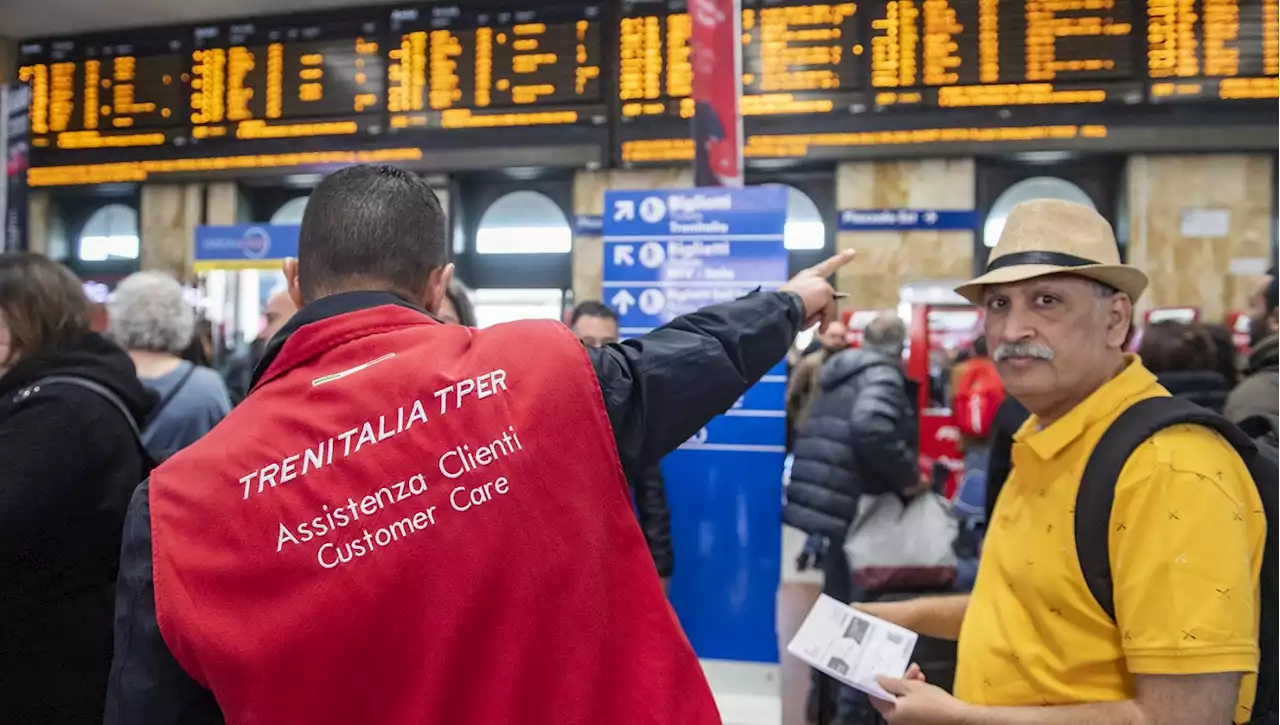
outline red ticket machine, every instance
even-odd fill
[[[927,476],[933,478],[935,465],[940,463],[948,472],[942,492],[949,498],[954,495],[963,467],[963,459],[959,449],[960,433],[954,424],[950,404],[949,382],[950,364],[958,350],[970,346],[981,330],[981,311],[974,306],[918,304],[913,305],[907,366],[908,376],[918,384],[917,411],[919,426],[919,450],[921,471]]]

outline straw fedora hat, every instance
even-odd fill
[[[1055,274],[1073,274],[1099,281],[1125,293],[1136,303],[1148,285],[1148,276],[1138,268],[1122,264],[1112,227],[1099,213],[1085,205],[1060,200],[1040,199],[1020,203],[1011,210],[997,244],[992,251],[984,274],[956,288],[956,293],[981,306],[984,286],[1009,283]]]

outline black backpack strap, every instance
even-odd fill
[[[37,392],[42,386],[52,384],[69,384],[91,391],[109,403],[121,413],[132,431],[135,442],[143,458],[144,467],[148,470],[154,468],[155,462],[142,440],[142,432],[134,416],[127,406],[117,394],[109,388],[93,380],[76,376],[56,375],[39,379],[24,391]]]
[[[1274,446],[1277,439],[1280,435],[1280,418],[1276,415],[1258,413],[1237,421],[1236,425],[1249,437],[1256,440],[1260,439],[1269,442]]]
[[[184,361],[186,368],[174,386],[163,396],[159,400],[155,407],[151,410],[148,420],[148,425],[156,420],[160,414],[185,386],[195,372],[196,365],[188,361]]]
[[[1082,476],[1076,502],[1074,526],[1078,559],[1090,592],[1107,615],[1115,621],[1114,591],[1109,548],[1111,513],[1117,481],[1127,460],[1140,445],[1156,433],[1173,425],[1190,424],[1203,426],[1220,434],[1238,451],[1247,465],[1257,452],[1256,444],[1237,427],[1214,412],[1181,398],[1157,397],[1139,401],[1122,413],[1105,432],[1088,460]]]

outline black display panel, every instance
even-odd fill
[[[864,45],[861,38],[860,4],[849,2],[817,3],[788,0],[743,0],[742,34],[743,46],[743,94],[741,107],[744,116],[766,116],[833,112],[861,102]],[[692,27],[685,0],[623,0],[618,32],[619,53],[618,98],[623,119],[646,117],[692,117],[692,72],[689,44]]]
[[[599,4],[549,2],[527,10],[488,9],[468,3],[403,7],[391,11],[390,22],[393,44],[387,55],[388,62],[390,127],[392,131],[416,128],[484,128],[570,124],[596,117],[603,122],[606,112],[600,79],[603,62],[603,7]]]
[[[570,144],[611,146],[623,163],[685,162],[694,155],[686,121],[693,113],[688,0],[445,0],[273,17],[20,42],[20,77],[32,89],[31,132],[35,166],[384,149],[415,151],[452,145],[468,148]],[[839,156],[841,149],[899,143],[944,144],[958,133],[967,142],[1101,140],[1106,127],[1149,124],[1156,130],[1223,119],[1274,119],[1280,49],[1279,0],[868,0],[864,2],[742,0],[742,104],[747,158],[823,158]],[[492,129],[530,128],[518,136]]]
[[[1132,0],[1023,0],[1016,2],[993,0],[877,0],[867,6],[871,24],[871,79],[876,107],[931,106],[946,108],[1141,102],[1144,90],[1141,75],[1135,72],[1135,41],[1142,37],[1142,25],[1135,26]]]
[[[1277,0],[1145,0],[1147,19],[1147,71],[1151,81],[1151,99],[1155,102],[1276,98],[1277,74],[1280,58],[1280,19]]]
[[[231,135],[240,139],[283,138],[324,135],[349,135],[380,128],[387,89],[380,28],[376,21],[350,14],[320,19],[269,20],[200,27],[194,30],[190,92],[190,120],[196,140]]]
[[[128,34],[129,39],[93,37],[26,42],[19,45],[20,79],[30,85],[32,92],[30,119],[33,146],[38,149],[55,148],[67,150],[165,145],[181,124],[185,108],[186,68],[186,43],[180,31]]]

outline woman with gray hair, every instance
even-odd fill
[[[194,333],[195,317],[193,308],[184,298],[182,288],[174,278],[160,272],[138,272],[123,280],[108,303],[109,335],[128,352],[136,367],[140,381],[158,396],[159,400],[143,433],[143,440],[152,456],[159,462],[194,442],[210,430],[230,411],[231,403],[224,382],[215,371],[183,360],[181,356],[190,343]]]

